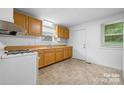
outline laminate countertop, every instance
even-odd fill
[[[26,49],[33,51],[35,51],[47,49],[52,49],[61,48],[70,47],[72,46],[64,45],[55,45],[51,46],[41,45],[34,45],[30,46],[9,46],[5,47],[6,52],[7,51],[11,51],[22,50],[28,50]]]

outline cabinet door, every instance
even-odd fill
[[[65,48],[64,49],[64,59],[69,58],[73,57],[72,56],[72,47],[67,47]]]
[[[72,56],[72,47],[69,47],[68,50],[68,55],[70,59]]]
[[[26,31],[27,34],[28,31],[28,16],[25,15],[18,12],[14,11],[14,23],[19,26],[23,27]]]
[[[50,64],[55,63],[55,52],[45,52],[44,57],[44,59],[45,65],[49,65]]]
[[[65,39],[66,39],[66,30],[64,26],[62,29],[63,30],[63,34],[62,38]]]
[[[44,66],[45,66],[44,59],[44,53],[43,52],[41,53],[40,51],[39,56],[39,63],[38,67],[40,68]]]
[[[59,28],[58,24],[57,26],[56,24],[55,31],[55,37],[60,37]]]
[[[64,53],[63,49],[56,49],[56,62],[60,61],[64,59]]]
[[[34,19],[36,18],[29,17],[29,35],[36,36],[41,36],[42,28],[42,21],[40,20]]]
[[[64,30],[62,26],[57,25],[56,28],[56,33],[57,37],[62,38],[64,38]]]
[[[63,38],[64,34],[63,28],[60,26],[59,25],[58,34],[59,32],[59,37],[62,38]]]
[[[67,30],[65,28],[64,33],[64,39],[67,39]]]
[[[60,38],[64,38],[64,31],[63,27],[60,27],[60,32],[59,30],[60,35]]]
[[[68,48],[66,48],[68,47],[64,48],[64,59],[68,58]]]
[[[67,30],[66,35],[67,33],[66,39],[69,39],[69,29],[67,27]]]
[[[69,39],[69,32],[68,28],[65,28],[64,35],[64,39]]]

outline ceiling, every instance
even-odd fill
[[[118,14],[124,12],[124,8],[19,8],[17,9],[23,12],[27,12],[26,13],[31,15],[40,19],[44,19],[54,22],[54,23],[68,26],[72,26],[76,25],[89,21],[91,21],[102,18],[109,16]]]

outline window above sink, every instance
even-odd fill
[[[43,20],[43,36],[52,36],[53,38],[55,31],[55,24],[52,22],[45,20]]]

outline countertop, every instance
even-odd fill
[[[59,48],[70,47],[72,46],[64,45],[55,45],[51,46],[41,45],[32,45],[30,46],[9,46],[5,47],[5,50],[8,51],[23,50],[24,50],[28,49],[32,51],[35,51],[47,49],[54,49]]]

